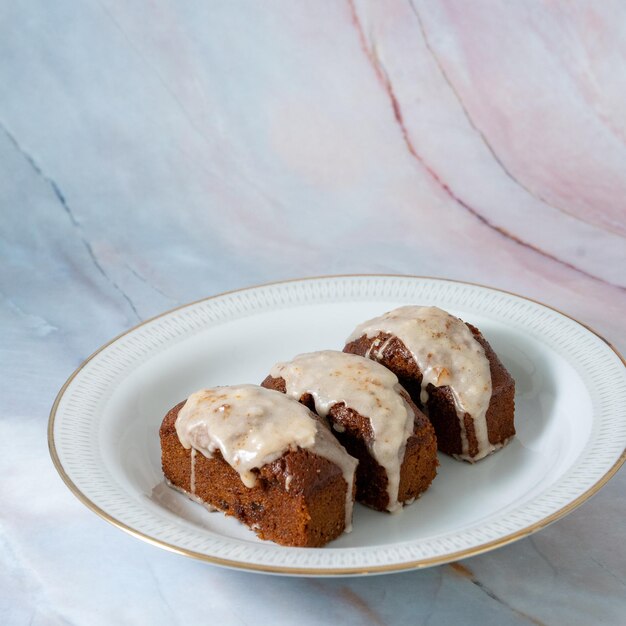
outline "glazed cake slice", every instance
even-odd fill
[[[436,431],[438,446],[440,450],[462,460],[474,462],[503,447],[515,435],[514,418],[514,381],[478,329],[436,307],[404,306],[359,325],[348,339],[343,351],[364,356],[379,362],[393,371],[416,403],[425,410]]]
[[[278,392],[254,384],[200,390],[170,410],[163,420],[160,430],[163,472],[170,485],[210,508],[232,515],[255,531],[259,537],[287,546],[321,546],[350,529],[354,496],[354,474],[357,463],[334,438],[327,425],[306,407]]]
[[[289,362],[276,364],[261,385],[282,392],[299,401],[329,420],[335,435],[351,455],[359,459],[356,475],[356,500],[378,510],[397,511],[406,503],[410,503],[428,488],[436,474],[437,461],[434,431],[429,421],[415,405],[392,372],[378,363],[359,356],[328,350],[300,355]]]

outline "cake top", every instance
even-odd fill
[[[289,450],[306,449],[332,462],[341,469],[347,484],[346,515],[346,529],[350,525],[352,506],[352,488],[357,461],[346,452],[333,436],[329,429],[323,424],[304,406],[281,393],[255,385],[240,385],[204,389],[191,394],[177,416],[175,427],[180,442],[186,449],[193,448],[210,458],[217,449],[226,462],[238,472],[244,485],[252,488],[256,483],[256,475],[253,471],[279,458]]]
[[[426,390],[428,383],[438,387],[447,386],[452,394],[461,425],[463,452],[459,457],[474,461],[494,451],[488,439],[486,416],[492,393],[490,364],[483,348],[463,321],[437,307],[415,306],[403,306],[360,324],[350,336],[348,342],[353,341],[364,335],[370,338],[382,333],[392,335],[387,341],[375,341],[365,355],[373,359],[382,357],[387,343],[394,335],[406,346],[423,375],[420,399],[424,405],[429,397]],[[475,431],[478,442],[478,454],[469,458],[469,445],[462,419],[467,412],[473,418]]]
[[[271,369],[270,376],[284,379],[287,395],[297,400],[307,393],[313,397],[317,413],[325,417],[334,405],[341,403],[369,420],[373,434],[373,439],[369,446],[370,453],[387,472],[389,501],[388,510],[393,511],[401,508],[398,497],[401,464],[404,458],[406,443],[414,429],[414,412],[403,396],[404,391],[393,372],[376,362],[357,355],[328,350],[299,355],[289,362],[278,363]]]

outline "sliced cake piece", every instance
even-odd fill
[[[428,488],[436,474],[437,461],[434,431],[428,420],[412,401],[391,371],[375,362],[359,356],[328,350],[300,355],[288,362],[276,364],[261,385],[280,391],[305,404],[321,416],[329,419],[335,435],[351,455],[359,459],[357,470],[357,500],[375,509],[392,512],[401,509],[403,504],[411,502]]]
[[[322,546],[350,528],[355,487],[354,476],[357,461],[346,452],[333,436],[327,425],[307,408],[278,392],[255,385],[241,385],[200,390],[169,411],[160,428],[163,472],[170,485],[185,493],[194,500],[233,516],[254,530],[260,538],[289,546]]]
[[[379,362],[393,371],[410,394],[415,403],[424,409],[435,428],[439,449],[459,459],[474,462],[503,447],[515,435],[514,418],[515,383],[479,330],[437,307],[415,306],[404,306],[359,325],[348,339],[343,351],[364,356]]]

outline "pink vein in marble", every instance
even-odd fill
[[[626,195],[625,146],[581,96],[562,64],[556,63],[541,36],[542,20],[560,18],[551,14],[534,19],[523,6],[499,8],[473,3],[446,2],[442,3],[358,3],[348,0],[351,17],[366,57],[385,92],[409,153],[454,203],[503,236],[582,273],[620,287],[624,287],[626,212],[623,199]]]

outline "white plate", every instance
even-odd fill
[[[99,350],[74,373],[61,390],[51,411],[48,440],[54,464],[70,489],[91,509],[123,530],[161,547],[222,565],[265,572],[312,575],[344,575],[394,571],[429,566],[481,553],[528,535],[564,515],[595,493],[617,470],[626,458],[626,371],[622,358],[599,336],[567,316],[538,303],[486,287],[431,278],[391,276],[340,276],[284,282],[230,292],[176,309],[135,327]],[[406,303],[437,305],[478,326],[516,380],[516,438],[502,451],[472,466],[440,455],[439,475],[424,496],[397,515],[381,514],[356,505],[353,530],[321,549],[288,548],[262,541],[234,519],[210,512],[163,485],[157,429],[168,409],[200,387],[262,381],[275,361],[288,359],[301,352],[343,347],[345,339],[359,322]]]

